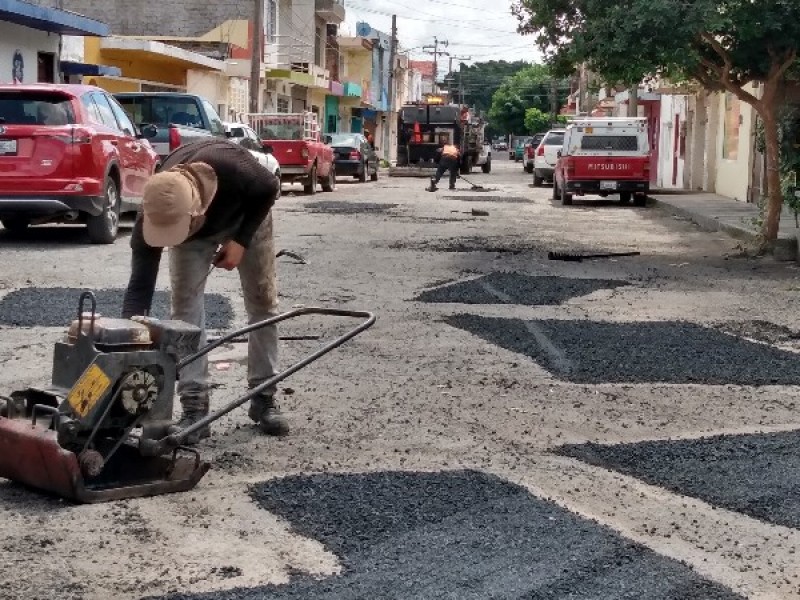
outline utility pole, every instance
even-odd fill
[[[251,48],[251,65],[250,88],[250,95],[249,108],[251,113],[258,113],[260,110],[260,97],[261,93],[260,84],[262,70],[264,25],[263,21],[264,15],[264,0],[255,0],[252,37],[250,42]]]
[[[441,41],[436,37],[434,37],[434,46],[424,46],[423,51],[428,54],[433,55],[434,59],[433,74],[433,92],[435,93],[437,90],[438,66],[438,59],[440,54],[445,54],[445,52],[439,50],[439,45],[446,47],[450,46],[447,40]]]
[[[558,111],[558,82],[554,77],[551,81],[551,100],[552,122],[553,126],[557,123]]]
[[[389,85],[389,110],[386,118],[384,138],[383,144],[384,148],[384,158],[389,163],[391,156],[391,146],[396,145],[391,143],[391,135],[393,124],[395,120],[395,115],[397,95],[396,75],[397,37],[397,19],[396,15],[392,15],[392,24],[390,54]]]
[[[453,61],[456,60],[462,61],[465,60],[471,60],[473,57],[461,57],[449,55],[449,73],[452,77],[453,72],[452,69]],[[459,67],[459,100],[462,105],[464,103],[464,99],[463,78],[461,73],[461,69]],[[452,99],[452,93],[451,95],[451,101]]]

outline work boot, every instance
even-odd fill
[[[289,434],[289,427],[288,420],[281,413],[275,401],[274,396],[268,395],[260,395],[252,398],[248,414],[251,420],[253,420],[266,435],[277,436],[284,436]]]
[[[173,433],[187,428],[205,417],[209,414],[209,400],[207,396],[183,396],[180,400],[183,407],[183,411],[181,419],[172,429],[174,429]],[[193,433],[186,439],[185,444],[190,446],[195,445],[203,439],[210,437],[210,426],[206,426]]]

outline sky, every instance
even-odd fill
[[[453,68],[457,68],[458,62],[455,57],[472,59],[460,61],[468,64],[492,60],[522,60],[535,63],[540,56],[530,36],[524,37],[516,33],[517,20],[510,12],[511,0],[411,0],[344,0],[347,16],[342,33],[355,36],[356,22],[365,21],[375,29],[389,34],[391,30],[391,14],[397,14],[398,38],[401,49],[410,50],[413,59],[433,59],[422,51],[422,46],[433,46],[435,37],[450,43],[447,47],[440,46],[441,50],[448,52],[454,57]],[[450,60],[445,55],[439,61],[439,73],[447,72]]]

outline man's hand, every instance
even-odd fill
[[[230,271],[238,267],[243,258],[246,248],[232,240],[225,243],[219,253],[214,263],[216,267]]]

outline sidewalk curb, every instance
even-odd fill
[[[723,232],[734,238],[745,241],[752,242],[758,240],[758,233],[744,225],[736,225],[677,206],[666,200],[650,196],[653,206],[671,214],[684,218],[694,223],[704,230],[714,232]],[[785,262],[798,260],[798,242],[796,238],[780,237],[772,244],[772,252],[776,260]]]

